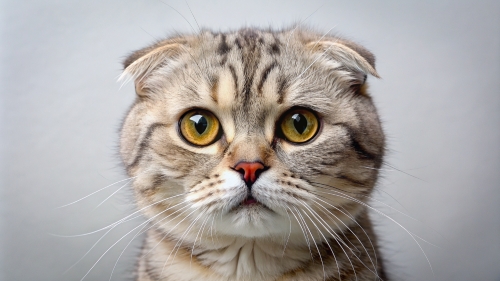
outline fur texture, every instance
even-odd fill
[[[124,122],[121,134],[121,155],[131,177],[138,206],[149,221],[149,229],[138,264],[137,281],[174,280],[178,281],[199,280],[298,280],[387,280],[367,212],[366,199],[374,188],[384,152],[384,137],[376,111],[366,90],[366,75],[378,76],[373,55],[362,47],[347,40],[302,29],[278,31],[250,29],[242,29],[234,32],[222,33],[204,31],[199,34],[169,38],[132,54],[125,62],[124,77],[131,77],[135,82],[137,97]],[[213,143],[203,146],[193,145],[183,137],[179,127],[181,118],[192,109],[202,109],[212,113],[220,122],[220,136]],[[319,119],[319,130],[311,140],[300,144],[289,141],[280,133],[280,121],[284,114],[295,108],[306,109]],[[242,162],[260,163],[262,167],[255,181],[249,184],[235,167]],[[252,204],[244,204],[248,198],[252,198]]]

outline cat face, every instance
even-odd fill
[[[373,67],[374,59],[369,52],[350,42],[298,30],[275,32],[244,29],[233,33],[211,33],[167,39],[133,54],[125,63],[125,73],[134,78],[138,97],[125,119],[121,135],[121,153],[129,175],[135,177],[133,185],[139,205],[148,218],[160,228],[175,235],[187,231],[195,225],[211,224],[220,234],[253,237],[302,234],[301,220],[306,224],[334,221],[333,228],[342,228],[357,212],[374,186],[384,151],[384,138],[375,109],[366,91],[365,79],[367,74],[377,75]]]

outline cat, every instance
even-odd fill
[[[367,201],[376,183],[385,148],[385,139],[377,113],[367,89],[367,75],[379,77],[375,69],[375,58],[368,50],[350,41],[331,35],[323,35],[304,28],[297,27],[278,31],[250,28],[227,32],[201,31],[197,34],[174,36],[132,53],[125,61],[123,76],[134,80],[137,96],[123,123],[120,140],[120,152],[128,174],[133,180],[133,188],[138,207],[147,219],[149,224],[136,272],[138,281],[239,280],[257,281],[278,280],[388,280],[368,214]]]

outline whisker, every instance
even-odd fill
[[[310,245],[309,240],[304,229],[303,230],[302,224],[297,217],[293,211],[292,209],[287,206],[286,206],[290,211],[296,220],[300,227],[305,239],[307,245],[310,252],[311,258],[313,258],[313,256]]]
[[[139,215],[132,218],[131,217],[136,214],[148,208],[163,202],[167,200],[181,196],[186,194],[188,193],[180,193],[182,194],[175,195],[158,201],[144,207],[140,209],[109,225],[94,231],[81,234],[67,236],[57,235],[54,236],[70,238],[73,237],[80,237],[90,235],[107,229],[116,225],[121,224],[123,223],[142,216],[142,214],[139,214]]]
[[[324,210],[320,209],[321,212],[326,215],[335,226],[336,228],[340,230],[341,228],[336,221],[336,220],[340,221],[340,219],[330,212],[330,214],[326,213]],[[347,238],[346,234],[342,231],[340,231],[340,232],[345,239],[345,242],[339,234],[337,234],[339,239],[343,243],[348,247],[351,248],[351,247],[355,248],[355,245]],[[314,200],[313,202],[318,205],[324,208],[324,206],[323,206]],[[328,224],[327,224],[332,230],[333,232],[333,228]],[[333,217],[330,215],[332,215],[336,218],[331,218]],[[346,244],[351,244],[349,245]]]
[[[172,6],[166,3],[161,0],[157,0],[160,2],[169,7],[182,17],[188,24],[191,28],[191,29],[195,34],[197,33],[195,29],[188,19],[185,16]],[[201,68],[198,63],[198,61],[194,59],[194,56],[190,53],[192,52],[188,52],[188,53],[193,60],[197,66],[199,70],[199,74],[204,77],[205,77],[206,81],[210,81],[206,75],[206,74]],[[195,19],[196,24],[198,24],[196,20],[196,19],[193,14],[193,18]],[[189,11],[190,10],[191,12],[191,9],[188,4]],[[204,58],[208,57],[205,55],[203,55]],[[203,53],[205,52],[202,49]],[[195,80],[196,82],[196,79],[192,79]],[[200,28],[199,31],[201,31]],[[199,29],[199,24],[198,27]]]
[[[314,244],[318,253],[319,258],[322,266],[323,272],[324,277],[323,280],[326,280],[326,274],[324,264],[322,257],[316,242],[309,227],[307,225],[304,219],[300,213],[300,211],[295,208],[297,207],[293,207],[297,210],[299,217],[301,217],[304,222],[304,225],[309,233]],[[318,230],[318,232],[322,235],[323,235],[320,230],[319,230],[315,224],[307,214],[307,213],[304,212],[305,215],[309,217],[309,218],[313,224]]]
[[[169,7],[182,17],[188,24],[191,28],[194,33],[196,33],[196,31],[193,26],[185,16],[172,6],[160,0],[157,0],[160,2]]]
[[[163,266],[160,276],[163,276],[164,271],[167,264],[173,252],[177,248],[177,250],[174,255],[174,258],[172,259],[175,259],[175,255],[177,254],[178,249],[177,247],[179,246],[179,249],[183,239],[184,235],[188,232],[201,215],[202,215],[205,213],[203,212],[198,215],[193,222],[191,222],[187,229],[184,232],[178,240],[169,254]],[[177,225],[181,222],[187,218],[197,210],[195,209],[182,220],[177,224]]]
[[[156,37],[151,34],[145,29],[143,27],[139,26],[140,29],[147,34],[155,41],[159,41],[160,39]]]
[[[288,244],[291,233],[291,219],[289,213],[288,215],[288,210],[284,208],[285,211],[288,217],[289,221],[289,231],[288,236],[284,245],[283,251],[282,253],[282,257],[284,257],[285,252],[287,245]]]
[[[293,207],[297,212],[298,217],[299,217],[303,224],[304,229],[307,231],[306,234],[309,233],[310,237],[311,235],[311,241],[312,241],[311,245],[313,242],[316,247],[318,247],[317,246],[314,240],[314,235],[313,237],[312,233],[307,225],[307,224],[297,208],[294,205]],[[311,257],[314,261],[314,256],[312,254],[312,250],[311,252]],[[308,239],[309,241],[309,238]]]
[[[93,265],[87,272],[80,280],[80,281],[84,280],[84,279],[98,263],[104,256],[107,253],[118,243],[131,233],[144,224],[146,224],[152,220],[156,217],[162,214],[168,210],[168,209],[165,210],[153,216],[144,222],[135,227],[124,235],[109,247],[98,259]],[[107,234],[109,231],[106,233]]]
[[[366,248],[362,242],[356,234],[341,220],[334,214],[322,205],[315,201],[313,202],[323,208],[332,215],[348,229],[355,237],[363,248],[372,265],[373,265],[374,270],[372,271],[369,267],[365,265],[363,261],[358,257],[358,260],[370,271],[376,275],[378,275],[377,270],[378,265],[375,247],[374,246],[369,236],[363,228],[352,216],[349,216],[336,207],[318,198],[319,200],[324,202],[341,212],[345,215],[349,217],[354,223],[356,223],[363,232],[368,239],[369,242],[373,250],[373,251],[375,262],[372,259]],[[354,253],[351,248],[347,246],[344,241],[344,243],[349,250],[354,254]],[[358,248],[353,245],[356,249]],[[345,240],[349,241],[347,238]],[[338,246],[342,247],[340,244]]]
[[[213,231],[215,217],[218,215],[215,213],[212,218],[212,220],[210,228],[210,235],[212,239],[212,245],[215,245]]]
[[[210,216],[207,216],[203,223],[202,224],[195,238],[192,248],[190,258],[190,266],[192,263],[192,259],[197,240],[199,235],[201,230],[200,242],[201,244],[201,240],[203,235],[203,231],[205,227],[206,222],[209,220]]]
[[[110,198],[126,186],[132,181],[130,180],[127,182],[115,191],[100,203],[94,208],[94,210],[96,209],[104,203]]]
[[[432,245],[432,243],[430,243],[417,235],[413,233],[403,226],[391,217],[375,208],[357,199],[347,195],[343,194],[342,195],[329,193],[332,195],[334,195],[342,198],[349,199],[352,201],[357,203],[370,209],[371,210],[375,211],[376,213],[385,217],[403,229],[413,239],[426,259],[428,264],[429,264],[430,268],[434,275],[434,271],[428,257],[420,244],[416,239],[416,237]]]
[[[329,248],[332,253],[336,263],[339,275],[339,280],[341,277],[340,272],[340,268],[337,261],[335,254],[329,243],[327,238],[326,238],[322,232],[314,222],[310,216],[305,212],[303,213],[308,217],[311,222],[316,228],[319,233],[323,238],[327,244]],[[326,274],[324,266],[321,255],[318,248],[318,253],[320,257],[322,264],[323,269],[324,281],[326,278]],[[307,210],[313,214],[313,211],[305,204],[299,200],[297,199],[298,202],[304,206]],[[332,235],[337,242],[338,243],[337,239],[334,234],[330,233],[326,227],[318,220],[319,223],[322,224],[329,234]]]
[[[287,42],[285,48],[285,53],[289,52],[288,51],[288,48],[289,42],[291,38],[291,37],[294,33],[298,27],[299,27],[308,19],[312,16],[324,6],[326,4],[321,4],[320,6],[305,18],[297,24],[293,30],[290,33],[287,39]]]
[[[317,45],[324,37],[330,33],[330,31],[334,29],[337,25],[335,25],[332,27],[326,32],[317,40],[315,44],[312,48],[313,50]]]
[[[414,218],[408,214],[405,213],[375,198],[374,197],[362,194],[349,192],[348,191],[344,191],[338,188],[329,185],[316,182],[310,182],[315,186],[321,188],[327,189],[331,188],[336,190],[331,190],[329,191],[337,192],[344,195],[348,196],[348,195],[344,193],[349,193],[354,194],[357,196],[363,197],[377,202],[399,213],[404,216],[416,221],[420,222],[418,219]],[[320,192],[322,191],[317,191]]]
[[[391,168],[404,174],[419,180],[424,182],[427,183],[429,183],[421,178],[415,176],[399,169],[393,166],[392,166],[386,162],[384,160],[383,164]]]
[[[330,193],[326,192],[324,192],[317,190],[319,191],[315,191],[316,192],[319,192],[328,194],[340,197],[346,199],[350,200],[357,203],[361,202],[365,204],[364,202],[357,199],[348,195],[338,191],[332,190],[333,192],[337,192],[337,194]],[[405,216],[418,222],[422,222],[421,221],[410,216],[384,203],[373,198],[367,197],[372,200],[376,201],[397,212]],[[430,242],[416,234],[412,232],[413,235],[417,238],[430,245],[440,248],[440,247]],[[315,193],[314,192],[314,191],[311,191],[311,192]],[[345,196],[347,197],[342,197]]]
[[[196,18],[193,13],[187,0],[185,0],[186,5],[187,5],[190,12],[192,16],[195,21],[196,25],[197,25],[199,33],[201,30],[201,29]]]
[[[92,249],[94,249],[99,242],[106,237],[106,235],[114,229],[114,228],[119,225],[115,225],[103,234],[90,248],[85,254],[72,265],[62,273],[65,274],[68,272],[75,266],[80,262],[90,253]]]
[[[206,212],[201,212],[190,225],[183,235],[181,237],[179,241],[178,242],[179,246],[178,246],[176,251],[172,259],[172,263],[175,258],[182,244],[182,243],[191,229],[193,228],[196,223],[205,213]],[[174,248],[175,250],[175,247]],[[168,259],[167,260],[168,262]]]
[[[326,54],[332,46],[334,46],[335,45],[330,45],[321,55],[317,56],[317,58],[302,71],[295,79],[296,82],[312,65]]]
[[[144,257],[150,254],[166,237],[182,222],[185,218],[182,220],[173,227],[160,239],[158,243],[154,246],[146,253],[142,255]],[[168,223],[179,217],[189,210],[190,205],[187,205],[183,207],[171,214],[172,215],[177,212],[183,209],[187,209],[178,214],[170,220],[162,224],[161,228],[162,227]],[[163,219],[158,222],[158,223],[162,221],[167,218],[163,218]],[[188,216],[190,215],[189,213]]]
[[[328,224],[328,223],[318,215],[317,214],[312,208],[301,202],[298,202],[303,205],[305,209],[309,211],[327,231],[333,238],[337,240],[338,238],[346,247],[350,248],[341,238]],[[325,223],[325,224],[321,223],[320,219]],[[323,237],[323,238],[327,239],[324,237]]]
[[[113,274],[118,262],[125,251],[128,247],[135,239],[137,237],[143,234],[156,225],[159,222],[157,222],[143,231],[143,230],[147,225],[146,223],[134,236],[125,247],[120,254],[116,261],[111,273],[109,280],[111,280]],[[177,206],[181,204],[185,204],[188,203],[184,201],[171,207],[161,212],[162,213]],[[160,220],[161,221],[175,213],[175,212],[171,214]],[[184,207],[178,210],[182,210],[184,208],[189,207],[189,205],[187,205]],[[151,219],[147,221],[151,221]]]
[[[186,5],[187,5],[190,12],[198,28],[198,31],[201,36],[201,29],[199,24],[187,0],[185,0]],[[209,69],[210,68],[207,62],[207,60],[208,56],[206,55],[204,45],[203,47],[203,43],[201,46],[202,52],[202,57],[205,68]],[[211,88],[213,85],[212,81],[206,77],[208,83]],[[204,74],[204,72],[201,73]]]
[[[98,229],[94,231],[81,234],[71,235],[62,235],[50,233],[47,234],[57,237],[64,238],[74,238],[86,236],[94,234],[105,230],[111,228],[113,228],[119,225],[133,220],[139,218],[144,217],[142,216],[144,215],[140,214],[124,220],[122,219],[112,224],[102,228]]]
[[[81,201],[99,192],[116,184],[121,182],[129,180],[130,181],[138,176],[133,176],[135,177],[132,177],[118,181],[114,183],[104,187],[96,191],[92,192],[92,193],[81,198],[70,203],[57,207],[55,208],[58,209],[63,208],[71,205]]]
[[[349,231],[353,234],[364,249],[371,263],[374,267],[374,270],[371,270],[354,252],[341,238],[331,227],[327,222],[316,213],[312,208],[308,206],[303,203],[301,203],[318,221],[329,234],[333,237],[348,259],[350,263],[357,280],[356,272],[351,261],[350,261],[349,257],[341,244],[343,244],[368,270],[378,276],[376,262],[375,265],[371,258],[369,253],[364,245],[355,233],[346,225],[332,213],[326,209],[330,213],[335,217],[343,224],[344,224]],[[333,254],[335,253],[331,248],[326,238],[322,235]],[[367,235],[363,228],[353,219],[352,220],[359,226],[363,232]],[[375,250],[372,243],[371,244],[371,239],[367,236],[373,249]],[[322,205],[314,201],[318,205],[324,208]],[[351,244],[357,251],[357,247]],[[350,241],[346,237],[346,240]],[[324,224],[321,222],[323,220]],[[339,274],[340,277],[340,271]]]
[[[374,246],[369,235],[366,232],[362,226],[355,220],[353,216],[351,216],[350,213],[346,211],[349,215],[348,215],[341,210],[335,206],[329,203],[318,198],[316,198],[323,202],[345,215],[349,218],[360,228],[367,238],[370,244],[373,251],[375,262],[372,259],[366,248],[357,235],[341,220],[334,214],[332,212],[322,205],[315,201],[315,203],[324,209],[329,213],[332,215],[350,231],[355,237],[362,246],[370,261],[374,267],[375,271],[378,265],[378,260],[376,255],[376,251]],[[377,275],[379,275],[375,272],[372,272]],[[347,238],[346,239],[349,241]],[[370,270],[368,267],[367,268]]]

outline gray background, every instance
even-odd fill
[[[404,229],[387,218],[373,213],[391,274],[395,280],[500,280],[500,18],[499,1],[339,1],[189,1],[192,11],[201,26],[224,30],[243,26],[282,27],[303,20],[309,26],[325,31],[331,28],[364,45],[377,56],[377,68],[383,79],[370,78],[372,94],[381,114],[388,137],[388,157],[373,205],[428,242],[418,239],[433,268],[433,272],[418,245]],[[185,1],[167,1],[175,10],[159,1],[68,1],[64,0],[24,1],[0,1],[1,38],[0,123],[0,280],[80,280],[106,249],[139,223],[134,221],[113,230],[73,268],[63,273],[90,249],[103,233],[65,239],[54,235],[73,235],[92,231],[118,220],[133,210],[129,192],[124,188],[101,206],[95,207],[122,185],[116,185],[65,208],[58,208],[125,177],[116,152],[119,122],[134,98],[132,83],[121,88],[116,79],[120,73],[122,59],[130,52],[176,31],[191,31],[183,16],[197,28]],[[107,280],[120,253],[132,237],[128,236],[107,253],[84,280]],[[140,239],[135,239],[118,263],[113,280],[122,280],[132,272]],[[404,217],[391,208],[401,210],[415,219]]]

